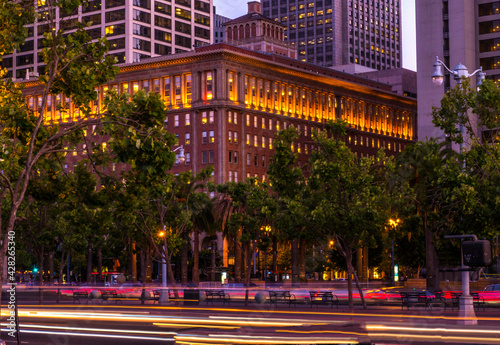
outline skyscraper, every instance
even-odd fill
[[[416,5],[417,55],[418,113],[419,117],[418,124],[419,141],[432,137],[445,139],[444,133],[433,125],[431,115],[433,106],[438,106],[447,89],[456,85],[447,72],[445,76],[444,85],[438,88],[434,87],[431,81],[431,77],[436,56],[446,64],[452,70],[460,63],[466,66],[470,74],[481,66],[486,73],[486,77],[500,82],[500,1],[470,0],[441,1],[431,0],[417,0]],[[476,76],[471,77],[471,85],[476,85],[477,81]]]
[[[8,77],[24,78],[27,70],[36,73],[43,73],[44,65],[38,55],[43,46],[43,35],[48,29],[48,20],[55,20],[56,29],[63,29],[67,32],[75,31],[77,22],[90,23],[88,31],[92,38],[106,36],[110,44],[110,54],[116,56],[119,62],[132,63],[151,57],[165,55],[192,50],[194,46],[199,46],[212,43],[213,39],[213,0],[178,0],[174,1],[166,0],[91,0],[68,15],[64,14],[59,8],[50,9],[45,0],[35,0],[34,5],[40,15],[36,22],[29,25],[29,37],[15,54],[3,56],[2,67],[8,68]]]
[[[287,26],[287,39],[296,45],[299,59],[324,66],[333,66],[353,63],[380,70],[401,67],[401,30],[400,13],[401,5],[399,0],[319,0],[315,1],[295,0],[262,0],[263,14]]]

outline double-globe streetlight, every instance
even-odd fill
[[[432,81],[435,86],[438,87],[442,85],[444,79],[444,75],[441,67],[443,67],[451,74],[458,85],[461,85],[463,79],[472,77],[473,75],[477,74],[477,88],[478,92],[485,78],[486,74],[481,67],[470,74],[465,66],[460,63],[456,66],[454,70],[450,70],[436,55],[436,60],[434,64],[434,72],[432,76]],[[474,311],[473,300],[470,294],[469,283],[470,276],[469,275],[469,268],[463,264],[463,256],[462,259],[462,265],[461,269],[462,273],[462,294],[459,299],[459,314],[463,319],[463,324],[477,324]],[[462,124],[460,124],[459,129],[463,139],[464,133],[464,128]],[[464,144],[460,143],[460,153],[462,150]]]

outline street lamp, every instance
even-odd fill
[[[392,279],[392,285],[394,288],[395,284],[395,259],[394,240],[394,234],[392,237],[392,251],[391,255],[392,263],[392,275],[391,273]],[[400,219],[392,220],[394,219],[389,219],[389,224],[395,231],[400,222]]]
[[[477,73],[477,89],[478,91],[484,80],[486,75],[486,73],[482,71],[482,67],[469,74],[467,69],[464,65],[460,63],[456,66],[454,70],[449,69],[444,62],[442,62],[436,55],[436,60],[433,65],[434,67],[434,71],[431,77],[433,83],[436,87],[440,87],[444,80],[444,75],[441,67],[444,67],[448,72],[452,74],[455,81],[456,81],[457,85],[461,85],[463,78],[469,78]],[[460,152],[461,152],[463,147],[464,127],[462,123],[460,123],[459,128],[460,133],[462,137],[462,141],[459,146]]]
[[[432,81],[436,87],[441,86],[444,80],[444,75],[441,67],[444,67],[448,72],[452,74],[456,83],[460,85],[462,81],[462,78],[469,78],[477,73],[478,74],[477,87],[479,88],[482,84],[483,80],[485,79],[486,73],[483,72],[481,67],[473,72],[474,73],[469,74],[467,69],[464,65],[460,63],[456,66],[454,70],[449,69],[436,55],[436,60],[434,64],[434,72],[431,77],[432,77]]]
[[[171,151],[174,152],[180,151],[179,152],[176,156],[177,162],[180,164],[184,164],[186,160],[186,157],[185,157],[183,145],[180,146],[175,149]]]

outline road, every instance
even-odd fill
[[[354,313],[350,314],[344,305],[337,309],[324,306],[312,308],[306,305],[270,307],[252,304],[249,308],[241,304],[224,307],[220,304],[187,307],[174,305],[162,306],[148,305],[83,304],[51,305],[40,306],[32,305],[22,305],[19,310],[22,344],[65,345],[154,344],[328,344],[344,343],[425,344],[447,343],[454,344],[500,344],[500,326],[499,309],[490,308],[478,312],[478,326],[462,326],[457,311],[429,310],[422,308],[407,311],[395,306],[371,306],[367,311],[357,307]],[[2,337],[9,345],[18,343],[6,333],[6,309],[2,307]]]

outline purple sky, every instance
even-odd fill
[[[401,0],[402,10],[402,36],[403,58],[403,67],[416,71],[416,45],[415,22],[415,0]],[[247,13],[247,2],[251,0],[214,0],[214,4],[217,8],[217,14],[219,14],[231,18],[235,18]]]

